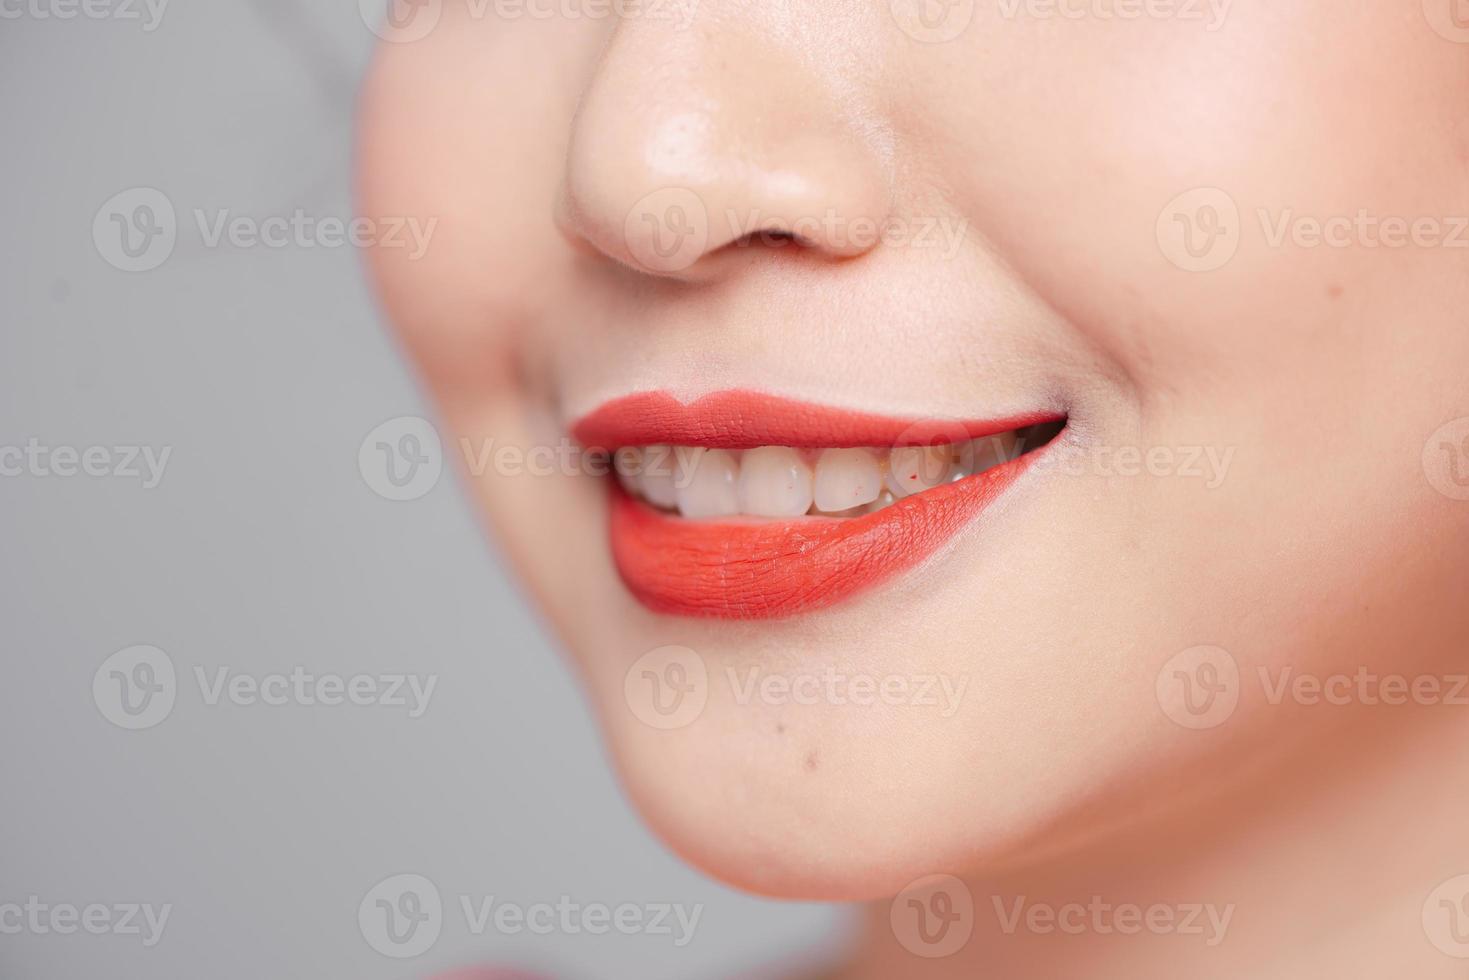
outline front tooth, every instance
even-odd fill
[[[834,513],[865,505],[876,499],[882,488],[882,472],[877,460],[868,450],[857,448],[824,450],[816,463],[813,490],[814,505],[819,511]]]
[[[1017,454],[1017,435],[1014,430],[997,435],[973,440],[971,444],[973,462],[969,472],[978,474],[1014,459]]]
[[[747,515],[772,517],[791,517],[804,515],[811,506],[813,498],[811,469],[796,450],[787,447],[767,446],[746,451],[741,461],[738,483],[739,510]]]
[[[949,445],[931,447],[915,446],[894,448],[890,454],[886,486],[897,498],[920,492],[946,482],[953,464],[953,450]]]
[[[642,495],[639,475],[642,465],[642,452],[638,447],[621,447],[614,453],[613,464],[618,481],[627,493],[633,495]]]
[[[871,513],[885,508],[895,502],[895,495],[890,491],[885,489],[880,493],[876,499],[867,505],[864,509],[864,513]]]
[[[643,467],[639,479],[642,495],[654,506],[672,510],[676,504],[676,496],[674,458],[670,447],[666,445],[653,445],[645,448],[642,455]]]
[[[719,449],[697,449],[687,460],[686,478],[680,482],[676,490],[677,506],[682,516],[693,519],[728,516],[739,513],[738,485],[740,470],[739,462],[732,453]]]

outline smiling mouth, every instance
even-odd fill
[[[644,393],[615,400],[577,422],[572,431],[583,445],[611,451],[615,470],[609,526],[614,561],[625,586],[644,606],[660,613],[733,619],[777,619],[835,604],[914,565],[930,555],[1003,493],[1065,427],[1064,413],[1038,411],[996,421],[914,420],[852,412],[746,392],[721,392],[685,405],[666,393]]]

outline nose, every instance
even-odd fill
[[[882,136],[886,129],[851,91],[852,83],[822,68],[822,59],[789,38],[792,33],[749,22],[749,6],[743,5],[742,22],[688,25],[629,19],[618,23],[574,118],[556,217],[562,232],[576,243],[647,274],[689,280],[711,277],[733,249],[784,245],[826,259],[852,258],[878,246],[893,203],[892,155]]]

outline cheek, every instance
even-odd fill
[[[1040,294],[1127,365],[1144,387],[1238,370],[1242,379],[1299,370],[1306,350],[1325,331],[1348,344],[1376,328],[1411,277],[1424,273],[1446,280],[1458,277],[1462,252],[1297,246],[1272,240],[1281,221],[1356,215],[1361,208],[1380,216],[1463,215],[1469,207],[1463,101],[1469,90],[1469,46],[1447,42],[1431,29],[1417,3],[1352,6],[1313,0],[1285,5],[1238,0],[1216,31],[1206,21],[1001,18],[971,28],[972,61],[918,64],[926,83],[904,110],[921,122],[972,223]],[[1215,227],[1232,234],[1237,244],[1207,251]],[[1189,244],[1206,254],[1197,262],[1183,248]]]
[[[459,449],[473,499],[490,515],[499,544],[547,608],[567,644],[578,651],[592,644],[597,624],[626,613],[609,590],[585,588],[615,580],[605,549],[601,478],[528,477],[496,462],[496,452],[560,446],[565,436],[549,417],[534,384],[554,310],[567,298],[572,254],[551,219],[572,112],[604,20],[474,17],[463,3],[446,2],[436,30],[418,42],[380,45],[362,90],[358,114],[357,197],[360,214],[370,217],[405,215],[436,223],[430,247],[417,258],[400,249],[373,248],[368,256],[372,280],[395,331],[427,384],[446,448]]]
[[[359,109],[357,194],[360,212],[368,216],[412,216],[437,222],[429,249],[419,258],[400,250],[377,248],[370,255],[374,280],[389,314],[424,372],[448,385],[505,376],[515,352],[517,326],[539,318],[545,305],[556,300],[558,291],[545,285],[565,271],[571,253],[550,220],[578,88],[603,23],[589,20],[475,17],[461,4],[446,4],[441,22],[427,38],[411,43],[380,45],[362,91]]]

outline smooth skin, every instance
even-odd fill
[[[903,2],[701,0],[689,21],[670,16],[520,15],[450,0],[424,38],[382,43],[362,95],[359,170],[361,212],[440,221],[426,255],[377,247],[371,265],[385,307],[438,406],[444,444],[558,446],[576,418],[619,394],[662,389],[684,398],[739,388],[901,417],[986,418],[1059,405],[1071,423],[1051,451],[1075,464],[1027,475],[928,563],[863,596],[813,614],[753,624],[661,616],[639,606],[619,580],[607,548],[607,478],[486,468],[468,479],[500,542],[576,662],[626,788],[654,830],[695,866],[746,890],[788,898],[872,901],[872,915],[849,977],[1451,977],[1464,965],[1437,946],[1423,909],[1436,886],[1469,870],[1469,706],[1271,697],[1282,677],[1383,674],[1450,679],[1469,670],[1469,503],[1434,488],[1430,437],[1469,410],[1469,237],[1451,221],[1469,213],[1469,47],[1434,29],[1435,1],[1237,0],[1214,30],[1208,18],[1102,16],[1109,4],[1072,4],[1081,17],[1045,16],[1046,6],[979,0],[953,40],[923,43]],[[1096,896],[1110,903],[1233,906],[1223,941],[1173,930],[1003,928],[1016,897],[1056,908]],[[752,667],[762,674],[963,679],[959,708],[737,696]],[[659,730],[634,711],[624,678],[647,652],[671,643],[691,648],[708,668],[707,704],[691,724]],[[973,899],[973,937],[947,957],[916,956],[891,917],[891,896],[932,873],[958,877]],[[1220,647],[1238,669],[1235,710],[1210,727],[1188,727],[1159,692],[1180,653]],[[646,209],[671,187],[691,192],[704,209],[697,250],[659,266]],[[1386,245],[1355,220],[1438,220],[1441,244]],[[957,247],[861,240],[858,219],[901,230],[959,229]],[[1196,450],[1230,458],[1221,480],[1187,474],[1178,457]],[[1313,244],[1309,219],[1353,218],[1340,244]],[[1129,468],[1122,460],[1163,447],[1177,454],[1168,466]],[[1234,251],[1209,229],[1235,230]]]

